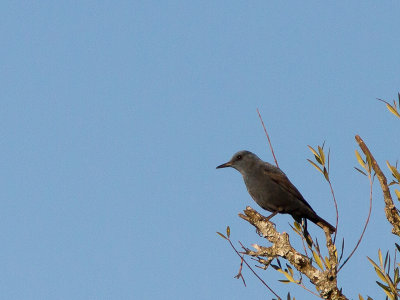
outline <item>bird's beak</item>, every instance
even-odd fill
[[[216,169],[221,168],[231,167],[232,166],[232,162],[229,161],[229,162],[222,164],[216,167]]]

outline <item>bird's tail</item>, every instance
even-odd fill
[[[334,226],[333,226],[329,223],[317,215],[315,215],[315,217],[311,219],[310,220],[317,225],[323,229],[325,228],[329,228],[328,229],[331,234],[335,232],[336,231]]]

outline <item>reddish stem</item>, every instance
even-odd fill
[[[265,126],[262,118],[258,108],[257,107],[257,112],[260,119],[263,127],[264,129],[264,131],[267,137],[269,144],[274,160],[277,167],[279,168],[279,166],[276,158],[274,152],[271,141],[270,142],[270,138]]]

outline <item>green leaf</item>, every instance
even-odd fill
[[[358,161],[361,166],[365,169],[366,169],[365,163],[361,157],[358,151],[356,150],[355,149],[355,154]]]
[[[394,171],[393,169],[394,173],[394,175],[398,182],[400,182],[400,174],[395,166],[394,168],[393,166]]]
[[[318,153],[310,146],[308,145],[309,148],[313,154],[317,157],[319,157]]]
[[[317,170],[323,174],[324,174],[320,167],[315,164],[315,163],[308,159],[307,159]]]
[[[322,270],[324,270],[324,268],[321,260],[317,253],[314,251],[312,251],[314,259],[317,264],[320,268]]]
[[[382,254],[380,249],[378,249],[378,255],[380,264],[382,271],[384,268]]]
[[[341,250],[341,254],[338,261],[341,262],[342,258],[343,258],[344,250],[345,243],[344,241],[344,237],[342,240]],[[336,252],[336,259],[337,257],[337,250]]]
[[[227,233],[227,237],[230,238],[230,228],[231,227],[227,226],[226,233]]]
[[[394,168],[390,165],[389,161],[386,161],[386,163],[390,171],[393,173],[392,168]]]
[[[319,164],[323,165],[321,158],[318,156],[314,156],[316,160]]]
[[[315,248],[316,248],[319,253],[320,251],[320,249],[318,240],[316,237]]]
[[[326,257],[325,256],[325,261],[327,266],[328,266],[329,269],[331,269],[331,265],[328,258]]]
[[[363,171],[356,167],[354,167],[355,169],[364,175],[367,176],[367,174]]]
[[[377,269],[379,269],[379,266],[371,259],[367,256],[367,258],[373,266]]]
[[[276,265],[272,264],[269,264],[276,270],[280,270],[281,268]]]
[[[377,281],[375,282],[383,289],[389,292],[391,292],[390,288],[387,286]]]
[[[400,118],[400,115],[396,109],[391,105],[387,103],[386,106],[391,113]]]
[[[388,287],[377,281],[376,282],[383,290],[389,298],[389,299],[394,300],[395,298]]]
[[[399,106],[400,108],[400,91],[398,94],[398,98]]]
[[[398,98],[399,106],[400,108],[400,93],[398,93]]]
[[[398,180],[396,181],[400,181],[400,174],[396,168],[395,166],[390,165],[390,164],[387,160],[386,162],[388,167],[392,173],[392,175]]]
[[[285,270],[279,269],[278,270],[278,271],[285,275],[286,278],[291,282],[296,283],[296,282],[292,276],[287,272],[283,271]]]
[[[279,258],[276,258],[276,260],[280,268],[282,268],[282,266],[280,262]]]
[[[400,191],[396,189],[394,190],[397,197],[400,202]]]
[[[389,253],[388,250],[385,257],[384,266],[384,270],[386,268],[388,260],[390,257],[389,258]]]
[[[293,270],[290,265],[286,264],[287,267],[289,272],[292,277],[294,276]]]
[[[219,234],[222,238],[227,239],[225,236],[226,235],[221,234],[223,233],[217,232],[217,234]]]
[[[292,226],[291,227],[295,233],[299,235],[301,238],[302,236],[301,231],[300,231],[296,228]]]
[[[368,164],[368,169],[369,173],[371,173],[372,165],[372,161],[370,156],[368,155],[366,155],[366,160]]]
[[[321,160],[321,164],[324,165],[325,165],[325,156],[323,150],[319,145],[318,148]]]
[[[286,284],[291,282],[288,280],[279,279],[278,281],[281,281],[279,282]]]
[[[299,223],[296,221],[294,222],[294,226],[297,230],[301,231],[301,227]]]
[[[383,282],[388,283],[388,282],[385,276],[380,269],[374,268],[376,273],[377,273],[378,276]]]

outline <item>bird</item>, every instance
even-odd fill
[[[290,181],[284,172],[279,168],[267,162],[265,162],[252,152],[246,150],[242,150],[234,154],[229,161],[216,167],[217,169],[231,167],[240,172],[243,177],[248,192],[257,204],[264,209],[272,213],[267,219],[268,220],[277,214],[290,214],[296,222],[301,223],[302,219],[309,220],[322,228],[326,227],[331,234],[335,232],[335,228],[316,213],[294,185]]]

